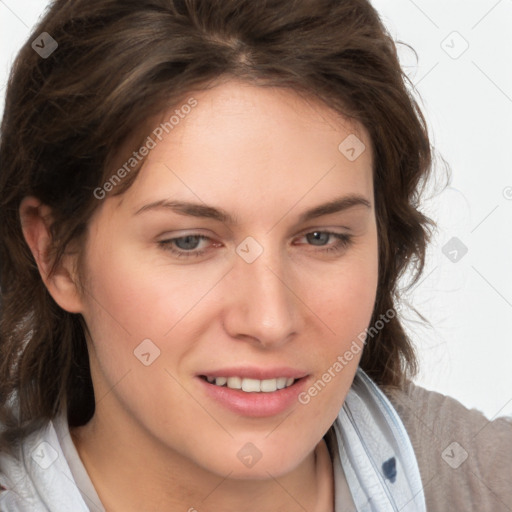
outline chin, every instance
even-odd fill
[[[308,454],[315,450],[316,444],[312,445],[310,450],[303,453],[304,444],[297,442],[287,446],[279,446],[263,441],[253,443],[248,442],[242,444],[236,443],[222,453],[212,453],[209,461],[202,460],[201,465],[208,471],[224,477],[228,475],[230,479],[239,480],[267,480],[272,477],[279,478],[297,469],[304,461]]]

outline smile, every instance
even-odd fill
[[[296,380],[293,378],[281,377],[270,379],[259,380],[259,379],[236,377],[221,377],[205,376],[204,379],[211,384],[221,387],[226,387],[235,390],[240,390],[249,393],[259,393],[257,392],[270,393],[292,386]]]

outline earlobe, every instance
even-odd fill
[[[73,259],[68,255],[64,255],[54,273],[50,275],[52,264],[49,254],[51,239],[51,209],[37,198],[30,196],[24,198],[20,205],[19,212],[23,234],[37,265],[42,279],[50,294],[58,305],[68,312],[77,313],[82,312],[82,301],[75,281]]]

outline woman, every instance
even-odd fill
[[[431,169],[431,148],[423,116],[407,89],[394,44],[368,1],[124,0],[61,0],[53,3],[15,62],[7,93],[0,151],[1,229],[1,408],[0,503],[2,511],[172,510],[205,511],[334,511],[511,510],[509,485],[512,426],[506,418],[492,421],[449,398],[413,385],[416,357],[399,319],[397,280],[410,264],[420,276],[432,222],[417,210],[419,192]]]

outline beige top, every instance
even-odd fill
[[[512,512],[512,418],[505,417],[489,420],[478,410],[465,408],[462,404],[452,398],[409,383],[403,391],[381,388],[396,409],[406,428],[416,454],[423,484],[428,512],[467,511],[490,512]]]

